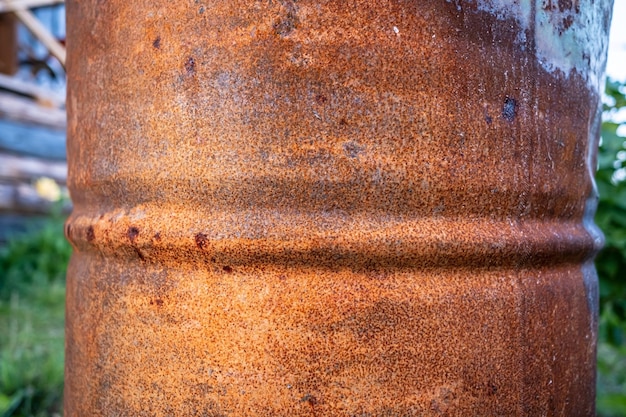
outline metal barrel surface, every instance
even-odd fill
[[[286,0],[88,1],[67,0],[69,185],[75,208],[66,225],[66,234],[75,249],[68,269],[65,416],[573,416],[594,413],[597,279],[591,259],[602,243],[602,235],[593,224],[595,151],[599,130],[600,86],[603,76],[611,2],[598,0],[508,1],[501,0],[339,1]]]

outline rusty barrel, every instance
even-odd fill
[[[603,241],[592,220],[596,201],[593,178],[610,1],[502,1],[498,0],[350,1],[177,1],[67,0],[69,185],[75,206],[65,231],[75,250],[68,270],[65,416],[453,416],[592,415],[594,410],[597,307],[597,277],[591,260]]]

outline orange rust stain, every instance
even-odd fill
[[[531,45],[520,49],[517,25],[467,6],[462,13],[448,2],[308,1],[68,1],[68,115],[69,184],[75,209],[64,230],[75,250],[68,273],[65,416],[348,416],[592,414],[594,405],[595,330],[593,273],[587,263],[598,248],[598,240],[583,222],[591,189],[589,127],[600,99],[579,76],[548,73],[535,63]]]

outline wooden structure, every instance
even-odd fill
[[[48,6],[55,6],[62,19],[64,2],[56,0],[0,0],[0,35],[2,39],[0,50],[0,244],[15,231],[22,230],[29,221],[48,213],[57,193],[50,189],[56,187],[61,191],[65,188],[67,165],[65,161],[65,139],[66,117],[64,96],[38,84],[37,80],[41,78],[34,67],[30,77],[24,65],[35,62],[41,66],[49,66],[49,60],[57,60],[64,68],[65,60],[65,49],[57,34],[53,35],[53,31],[36,17],[41,13],[30,9]],[[36,41],[40,49],[43,44],[43,57],[32,57]],[[24,26],[28,31],[18,30],[20,25]],[[28,54],[19,48],[29,48]]]

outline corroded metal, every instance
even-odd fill
[[[598,131],[599,86],[603,70],[610,1],[307,1],[68,1],[69,182],[75,208],[65,230],[75,249],[68,273],[65,416],[396,416],[423,415],[591,415],[594,407],[597,282],[591,259],[603,239],[591,221],[594,209],[592,172]]]

